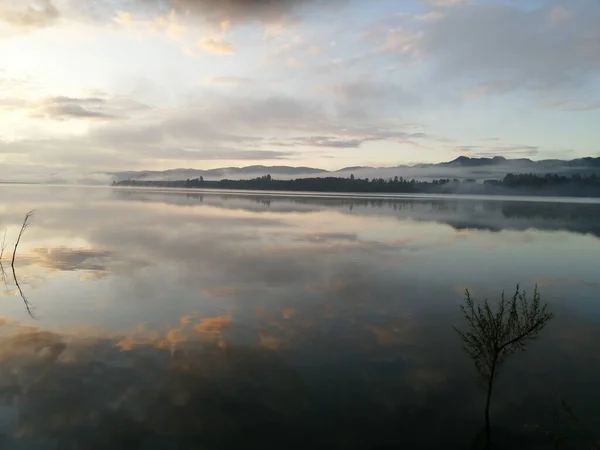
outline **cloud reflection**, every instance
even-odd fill
[[[388,316],[383,324],[365,328],[345,315],[338,315],[328,329],[318,327],[307,337],[300,317],[311,311],[303,310],[289,320],[279,316],[283,328],[279,331],[267,320],[256,325],[256,345],[236,345],[230,340],[203,339],[203,334],[243,331],[229,316],[201,318],[193,313],[180,321],[183,326],[162,332],[139,326],[128,337],[104,333],[56,333],[25,325],[8,318],[0,318],[0,387],[3,402],[8,402],[8,414],[14,414],[15,427],[9,431],[9,438],[23,445],[36,443],[42,447],[72,445],[96,449],[143,447],[159,443],[162,448],[235,448],[240,444],[279,449],[283,438],[287,448],[303,448],[320,443],[332,448],[349,438],[362,449],[378,445],[409,445],[413,448],[465,448],[478,430],[480,391],[471,378],[468,361],[460,359],[460,344],[439,346],[452,332],[435,316],[394,319]],[[529,380],[542,364],[554,368],[563,389],[569,386],[562,361],[575,362],[583,334],[563,340],[562,326],[549,333],[548,344],[539,348],[530,364],[526,358],[506,370],[495,416],[499,423],[535,421],[542,427],[550,426],[536,410],[519,411],[519,396],[531,396]],[[545,409],[542,392],[551,387],[548,377],[537,378],[541,410]],[[594,375],[577,363],[570,367],[588,381]],[[329,333],[336,328],[345,338],[343,342],[333,343]],[[600,337],[600,327],[586,326],[587,337]],[[528,438],[545,439],[543,429]],[[193,333],[198,324],[203,333]],[[326,417],[327,429],[322,426]]]

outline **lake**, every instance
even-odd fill
[[[496,383],[491,413],[498,448],[588,448],[600,435],[600,204],[595,200],[367,196],[214,192],[0,185],[0,231],[6,226],[0,320],[0,446],[4,449],[277,449],[468,448],[481,437],[485,391],[452,326],[465,327],[460,308],[467,288],[476,299],[499,299],[501,292],[513,293],[517,282],[531,294],[535,284],[556,317],[526,351],[507,359]],[[35,213],[17,249],[14,276],[9,261],[24,215],[34,208]]]

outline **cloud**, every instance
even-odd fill
[[[76,97],[56,96],[40,101],[28,101],[22,100],[18,101],[10,98],[0,100],[0,107],[8,107],[19,108],[28,111],[32,117],[41,117],[53,120],[87,119],[94,120],[104,120],[123,119],[132,114],[147,111],[151,108],[147,105],[125,96],[119,96],[102,98],[98,97]]]
[[[541,150],[538,146],[524,145],[515,145],[493,146],[488,147],[484,146],[472,146],[467,145],[465,146],[456,147],[456,151],[466,156],[475,157],[491,158],[497,156],[503,156],[511,158],[525,158],[537,156]]]
[[[157,155],[163,159],[183,160],[194,161],[239,160],[253,161],[264,160],[283,160],[292,158],[294,154],[288,152],[261,150],[256,150],[234,149],[221,147],[213,148],[204,148],[200,147],[195,149],[171,148],[166,148],[158,149]]]
[[[105,120],[114,118],[112,115],[97,111],[86,109],[82,106],[77,104],[52,104],[46,106],[41,113],[45,116],[49,118],[61,120],[64,119],[73,119],[82,118],[101,119]]]
[[[543,109],[551,109],[565,111],[572,111],[577,112],[597,110],[600,109],[600,102],[584,102],[572,101],[559,100],[555,101],[549,101],[542,104]]]
[[[66,271],[87,270],[103,272],[107,270],[106,264],[112,255],[109,251],[93,249],[79,248],[55,247],[51,248],[35,248],[29,251],[29,255],[35,263],[50,269],[60,271]]]
[[[92,166],[103,168],[154,168],[177,161],[232,161],[289,160],[299,157],[307,157],[308,153],[298,153],[302,146],[316,149],[354,149],[369,141],[407,142],[430,138],[425,133],[410,130],[397,120],[389,121],[381,120],[378,114],[395,105],[415,101],[400,87],[392,84],[363,81],[324,87],[317,98],[302,98],[262,89],[213,89],[199,88],[186,96],[186,102],[167,107],[153,107],[127,96],[109,96],[100,93],[88,96],[55,96],[29,107],[40,116],[55,120],[76,119],[89,121],[89,126],[76,136],[23,138],[0,143],[0,153],[34,164],[49,164],[70,167]],[[208,80],[209,85],[244,85],[254,81],[241,77],[222,77]],[[328,103],[338,109],[337,113],[326,107]],[[357,115],[362,107],[368,115]],[[283,151],[275,147],[290,147]]]
[[[60,16],[60,12],[55,6],[51,0],[22,0],[18,2],[7,0],[0,0],[0,22],[4,22],[15,27],[26,29],[46,27],[55,23]]]
[[[286,95],[254,95],[232,96],[227,93],[213,92],[194,99],[189,105],[171,109],[156,110],[149,115],[144,122],[107,124],[94,128],[91,133],[91,137],[99,142],[112,144],[123,143],[157,144],[159,143],[197,147],[200,139],[206,145],[218,143],[243,142],[249,144],[256,143],[264,139],[264,133],[272,133],[284,130],[299,130],[325,119],[324,112],[318,102],[304,101]]]
[[[245,86],[249,85],[253,83],[252,79],[246,77],[230,76],[222,76],[218,77],[213,77],[205,79],[204,82],[209,85],[214,86],[219,86],[238,87]]]
[[[478,85],[470,87],[463,92],[462,96],[464,100],[476,100],[484,98],[495,95],[505,94],[511,91],[514,87],[513,83],[499,82],[494,83],[482,83]]]
[[[386,53],[391,53],[403,59],[403,62],[413,62],[418,60],[421,56],[421,50],[419,47],[421,36],[421,32],[413,27],[411,17],[417,21],[420,16],[412,16],[405,14],[399,13],[377,20],[364,28],[359,35],[359,40],[370,47],[370,51],[366,52],[363,56],[358,57],[357,62],[364,62],[363,59],[376,57]]]
[[[236,52],[234,45],[224,40],[217,38],[204,38],[198,42],[198,46],[203,50],[209,53],[220,55],[234,55]]]
[[[494,149],[497,153],[496,154],[501,153],[499,154],[506,153],[517,153],[522,155],[533,156],[538,154],[539,148],[538,146],[523,145],[525,146],[512,145],[514,146],[506,146],[494,147]]]
[[[341,148],[356,148],[360,147],[362,143],[366,142],[367,139],[352,139],[327,136],[308,136],[310,137],[299,138],[295,138],[295,140],[299,145],[308,146],[318,147]]]
[[[193,327],[198,333],[213,333],[220,334],[224,329],[228,328],[232,325],[233,321],[232,317],[229,315],[222,315],[224,316],[212,317],[203,319]]]
[[[182,22],[182,18],[172,10],[167,14],[161,15],[156,15],[147,19],[134,17],[130,12],[118,10],[114,13],[112,21],[122,27],[139,29],[152,32],[164,33],[171,39],[178,41],[187,32],[187,28],[186,24]]]
[[[203,295],[210,298],[226,298],[233,297],[239,294],[239,288],[234,287],[230,286],[209,286],[202,290]]]
[[[280,0],[276,1],[270,0],[230,0],[226,1],[220,0],[158,0],[164,6],[182,14],[199,16],[214,23],[221,24],[225,22],[232,24],[243,22],[259,21],[266,23],[278,22],[304,7],[309,6],[327,8],[337,4],[344,4],[347,0]]]
[[[385,81],[358,80],[356,81],[338,84],[331,87],[332,93],[335,100],[335,108],[339,116],[343,118],[359,119],[363,119],[368,117],[379,116],[392,109],[413,107],[419,104],[420,101],[417,95],[407,91],[400,86],[396,84]]]
[[[456,8],[447,8],[439,19],[425,24],[417,43],[419,50],[435,68],[437,78],[445,80],[471,80],[481,86],[501,87],[500,92],[523,90],[545,91],[563,89],[577,90],[600,71],[600,29],[596,26],[600,18],[600,8],[594,7],[585,8],[583,4],[572,5],[570,12],[577,20],[564,21],[559,28],[548,22],[547,17],[553,10],[549,5],[538,8],[526,8],[521,5],[490,2],[472,2]]]
[[[283,141],[269,141],[270,145],[289,147],[315,147],[349,149],[354,148],[358,148],[363,144],[370,141],[394,140],[398,142],[407,143],[412,139],[426,139],[430,137],[426,134],[422,133],[391,132],[384,130],[374,130],[370,133],[365,129],[362,134],[358,131],[346,130],[346,132],[336,136],[327,136],[321,135],[297,137],[293,137]]]
[[[564,22],[568,20],[572,17],[572,12],[562,6],[552,6],[547,15],[549,22],[553,25],[559,25]]]
[[[74,167],[86,168],[85,172],[77,171],[79,177],[88,176],[89,167],[93,167],[97,170],[108,170],[116,167],[121,168],[150,167],[157,161],[186,161],[192,164],[201,161],[251,161],[284,160],[293,159],[296,155],[290,152],[270,150],[256,150],[245,148],[234,148],[222,146],[208,146],[196,143],[194,147],[184,147],[165,144],[143,144],[150,139],[144,133],[139,144],[128,142],[100,145],[95,141],[81,139],[70,139],[26,140],[6,142],[0,141],[0,155],[25,158],[37,165],[46,165],[45,170],[41,167],[34,172],[38,178],[45,171],[47,176],[52,172],[57,173],[64,173],[66,177],[72,178],[67,168]],[[50,170],[47,165],[52,165]],[[30,170],[35,167],[31,165]],[[86,151],[82,152],[83,147]]]
[[[380,101],[386,99],[399,102],[414,103],[416,99],[414,95],[407,92],[400,86],[393,83],[382,81],[355,81],[337,85],[333,87],[334,95],[343,100],[357,100]]]
[[[118,1],[108,0],[0,0],[0,21],[21,29],[31,29],[51,26],[62,18],[74,21],[104,23],[112,21],[122,26],[143,26],[166,32],[172,38],[179,39],[189,28],[179,19],[183,18],[187,21],[198,21],[225,32],[233,25],[258,21],[265,25],[285,22],[298,12],[305,11],[307,7],[330,8],[344,5],[348,0],[219,0],[154,0],[150,2],[139,0],[122,0]]]
[[[470,0],[422,0],[425,4],[430,6],[437,7],[449,7],[461,5],[466,3]]]
[[[0,100],[0,109],[14,110],[15,109],[27,108],[29,106],[29,102],[21,98],[11,97],[2,97]]]

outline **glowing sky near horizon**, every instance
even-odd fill
[[[181,167],[207,168],[250,165],[303,165],[331,169],[359,165],[385,166],[451,160],[461,155],[568,159],[600,155],[600,0],[227,0],[0,0],[0,162],[5,172],[24,176]]]

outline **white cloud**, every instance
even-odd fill
[[[230,76],[221,76],[217,77],[210,77],[205,79],[203,83],[213,86],[217,86],[238,87],[247,86],[253,83],[252,79],[246,77]]]
[[[236,52],[235,46],[228,42],[219,38],[205,38],[198,41],[198,46],[203,50],[209,53],[220,55],[234,55]]]

